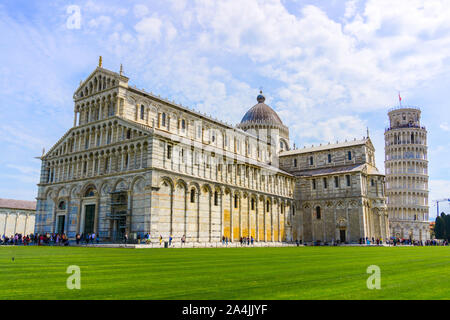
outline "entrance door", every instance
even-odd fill
[[[126,216],[123,216],[115,220],[113,220],[112,225],[113,228],[112,233],[112,240],[115,241],[122,241],[124,240],[124,236],[126,232]]]
[[[346,241],[346,231],[344,230],[340,230],[340,241],[341,243],[345,243]]]
[[[90,234],[94,232],[94,228],[95,210],[95,205],[86,205],[85,208],[84,230],[84,234]]]
[[[59,217],[58,215],[57,222],[57,233],[61,234],[64,233],[65,217],[65,215],[60,215]]]

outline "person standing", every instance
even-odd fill
[[[171,246],[172,242],[172,235],[170,235],[169,238],[169,246]]]

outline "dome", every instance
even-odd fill
[[[247,112],[241,120],[241,124],[248,122],[256,122],[268,124],[283,125],[282,121],[277,114],[271,107],[264,103],[265,99],[264,94],[263,96],[261,91],[257,98],[258,103],[249,110]]]

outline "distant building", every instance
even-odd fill
[[[7,199],[0,199],[0,237],[4,235],[9,237],[17,233],[25,235],[30,234],[34,232],[36,208],[36,201],[30,201]]]
[[[370,138],[359,140],[349,141],[281,152],[280,157],[280,168],[296,176],[296,183],[294,197],[298,208],[293,217],[293,238],[309,242],[315,241],[328,242],[338,241],[352,243],[358,243],[361,238],[378,239],[387,239],[389,232],[389,224],[386,206],[384,175],[379,172],[375,165],[375,150]]]
[[[417,108],[393,108],[388,114],[391,126],[385,131],[385,161],[386,189],[391,232],[392,237],[409,238],[413,240],[426,240],[430,238],[429,228],[428,185],[427,135],[426,129],[420,125],[420,119],[421,111]]]

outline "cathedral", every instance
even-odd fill
[[[71,240],[78,234],[96,233],[103,241],[121,241],[126,234],[132,240],[150,233],[151,240],[185,237],[187,242],[207,243],[221,241],[224,237],[234,242],[246,236],[258,242],[351,243],[358,243],[364,238],[387,239],[389,230],[385,192],[384,177],[375,166],[375,151],[370,138],[321,145],[300,149],[290,148],[289,131],[275,111],[265,103],[265,98],[262,92],[257,96],[257,103],[247,111],[238,125],[233,126],[130,85],[121,68],[118,73],[103,68],[100,58],[99,66],[74,92],[74,124],[47,153],[43,154],[37,201],[35,233],[66,233]]]

